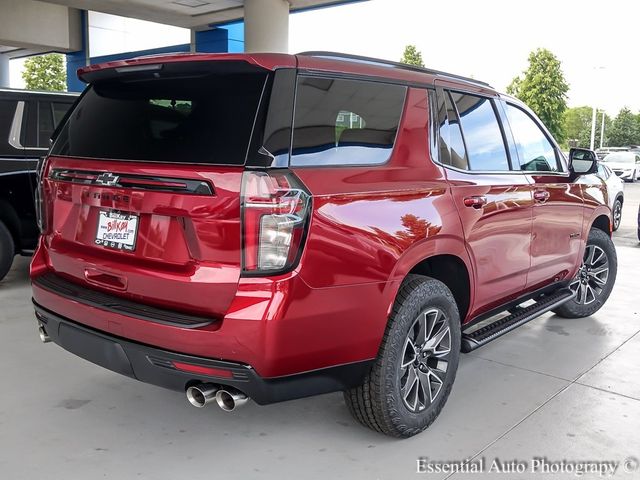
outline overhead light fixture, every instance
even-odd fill
[[[201,7],[202,6],[208,5],[211,3],[210,2],[199,0],[176,0],[172,2],[171,3],[182,6],[193,8]]]

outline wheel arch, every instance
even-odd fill
[[[591,223],[590,230],[594,228],[604,231],[607,235],[611,236],[611,232],[612,226],[611,219],[609,215],[601,213],[595,217]]]
[[[474,275],[468,254],[462,239],[453,236],[448,238],[437,238],[425,241],[406,252],[399,260],[394,271],[391,276],[389,284],[391,288],[388,314],[390,314],[402,282],[411,274],[425,275],[443,282],[451,291],[458,307],[461,321],[464,322],[473,302],[473,281]]]
[[[15,254],[21,249],[21,230],[19,216],[11,204],[6,200],[0,197],[0,220],[7,228],[12,236],[16,251]]]
[[[471,296],[471,277],[466,265],[462,259],[454,255],[446,254],[438,254],[424,259],[415,265],[408,274],[415,274],[427,276],[440,281],[448,287],[452,294],[456,302],[460,316],[461,322],[464,322],[469,311]]]

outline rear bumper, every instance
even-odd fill
[[[281,377],[374,359],[377,354],[395,292],[393,283],[372,283],[324,288],[310,288],[296,272],[274,277],[256,278],[241,278],[230,306],[219,318],[210,319],[207,325],[178,320],[177,311],[151,308],[146,304],[132,305],[116,292],[94,288],[81,281],[57,283],[46,282],[49,273],[59,274],[50,265],[46,247],[42,241],[31,262],[32,295],[35,302],[45,310],[89,329],[139,344],[201,358],[214,358],[249,366],[263,378]],[[208,295],[199,299],[195,305],[209,305],[209,299],[217,294],[217,282],[210,281]],[[353,301],[365,297],[367,302]],[[73,276],[63,275],[69,281]]]
[[[143,382],[178,391],[184,391],[192,384],[204,382],[236,388],[261,405],[353,388],[361,382],[372,362],[364,361],[275,378],[263,378],[249,365],[176,353],[134,342],[86,327],[47,310],[33,301],[38,321],[43,324],[50,339],[68,351],[100,366]],[[176,368],[174,363],[219,370],[220,376],[190,373]]]

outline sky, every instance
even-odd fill
[[[328,50],[398,60],[407,44],[415,44],[428,67],[468,76],[488,82],[499,90],[504,91],[513,78],[526,68],[528,53],[538,48],[548,48],[560,59],[566,79],[570,86],[568,106],[594,105],[614,115],[624,106],[640,112],[640,0],[611,0],[603,1],[580,0],[449,0],[444,2],[431,0],[370,0],[347,5],[308,11],[291,15],[290,20],[289,48],[291,53],[309,50]],[[127,46],[136,45],[138,49],[149,48],[150,29],[138,40],[128,37]],[[12,86],[21,87],[19,61],[12,61],[11,72]],[[95,35],[106,26],[97,21]],[[181,38],[175,28],[171,34]],[[166,41],[167,35],[157,35]]]
[[[422,0],[371,0],[371,1],[295,14],[290,17],[290,51],[329,50],[399,60],[406,44],[415,44],[428,67],[485,80],[499,90],[504,91],[513,78],[526,68],[529,52],[538,48],[548,48],[560,59],[565,77],[570,86],[568,106],[595,105],[614,115],[624,106],[640,112],[640,0],[612,0],[602,1],[580,0],[454,0],[444,1]]]

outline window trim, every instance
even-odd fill
[[[512,163],[510,159],[510,153],[507,141],[505,137],[505,133],[501,124],[502,120],[496,109],[495,102],[500,97],[493,97],[474,92],[470,92],[459,89],[450,89],[437,85],[435,89],[436,103],[436,110],[438,105],[438,98],[446,92],[453,91],[457,93],[467,94],[488,99],[492,104],[497,123],[500,125],[505,151],[510,168],[506,170],[466,170],[446,164],[442,163],[439,157],[440,147],[440,127],[437,123],[437,119],[434,115],[435,123],[435,140],[437,155],[431,157],[432,161],[440,167],[464,174],[477,175],[489,174],[494,175],[504,175],[523,174],[524,171],[512,169]],[[465,150],[467,149],[464,131],[460,122],[460,128],[465,146]],[[452,96],[450,98],[457,115],[459,115],[457,107],[453,101]],[[448,111],[447,113],[447,122],[448,120]]]
[[[353,75],[333,74],[329,73],[323,74],[318,74],[318,72],[305,71],[299,70],[296,76],[294,96],[293,113],[291,124],[291,135],[289,149],[289,155],[288,168],[292,169],[331,168],[360,168],[365,167],[370,168],[387,166],[390,163],[396,151],[398,137],[402,126],[405,113],[410,86],[406,84],[389,81],[382,79],[371,80],[363,76]],[[338,80],[356,81],[374,83],[381,83],[386,85],[401,86],[404,90],[404,96],[392,148],[387,159],[381,163],[336,164],[296,165],[292,164],[293,154],[293,141],[295,133],[295,116],[298,97],[298,87],[300,78],[320,78]]]

